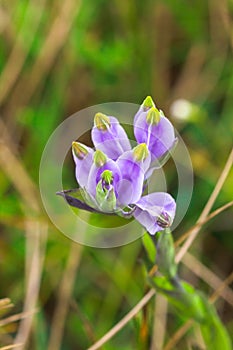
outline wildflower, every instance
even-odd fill
[[[128,218],[133,216],[152,234],[162,230],[171,225],[174,218],[176,206],[174,199],[168,194],[160,192],[143,195],[147,178],[152,174],[153,168],[152,161],[164,156],[172,147],[175,141],[174,129],[171,124],[157,108],[151,98],[147,97],[134,118],[134,131],[138,145],[132,149],[126,133],[116,118],[99,113],[95,114],[94,125],[91,135],[96,150],[94,150],[78,142],[72,142],[72,153],[76,167],[75,171],[76,179],[79,185],[75,198],[73,190],[57,193],[64,197],[70,205],[86,210],[122,216]]]
[[[91,133],[93,142],[96,149],[98,149],[105,153],[109,158],[115,160],[123,153],[132,149],[126,133],[123,128],[115,117],[105,115],[101,113],[96,113],[94,120],[94,126]]]
[[[115,161],[109,158],[100,150],[96,150],[93,156],[93,162],[88,161],[90,158],[87,154],[82,160],[82,166],[76,159],[76,167],[80,168],[76,172],[76,178],[78,183],[80,184],[80,178],[82,181],[82,188],[85,194],[85,198],[88,204],[102,212],[104,207],[106,212],[121,212],[126,207],[131,204],[135,204],[141,197],[143,189],[145,171],[149,168],[150,162],[150,155],[145,144],[140,144],[133,149],[124,153]],[[76,147],[76,143],[74,143],[72,148]]]
[[[76,178],[80,186],[80,187],[84,187],[86,183],[86,175],[93,161],[93,158],[94,150],[78,142],[73,142],[72,145],[72,153],[74,161],[76,166],[75,170],[76,174]]]
[[[170,122],[164,115],[162,111],[157,109],[153,101],[149,95],[143,102],[135,116],[134,121],[134,131],[135,137],[138,143],[146,143],[151,154],[152,160],[158,160],[171,150],[174,146],[176,142],[176,139],[173,126]]]
[[[156,193],[152,193],[142,197],[137,203],[137,207],[134,213],[134,216],[147,230],[152,235],[159,231],[171,226],[174,216],[175,216],[176,204],[173,198],[167,193],[159,192]]]

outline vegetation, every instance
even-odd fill
[[[0,263],[0,349],[13,344],[19,349],[51,350],[88,349],[117,324],[101,347],[106,350],[157,349],[205,349],[198,327],[193,325],[192,320],[186,321],[159,295],[155,297],[149,286],[145,267],[153,268],[140,239],[118,248],[102,249],[78,245],[63,235],[49,219],[41,201],[39,189],[39,172],[40,160],[47,140],[57,126],[72,114],[86,107],[110,101],[140,104],[147,95],[151,95],[158,106],[172,122],[181,135],[190,153],[194,174],[194,189],[191,204],[182,222],[172,233],[181,262],[179,266],[179,276],[206,294],[215,305],[219,315],[229,334],[233,334],[232,306],[233,302],[232,279],[233,228],[232,204],[233,173],[232,166],[233,65],[232,54],[233,6],[231,0],[215,1],[150,0],[140,1],[72,0],[60,1],[0,0],[0,7],[0,102],[1,108],[0,131]],[[74,166],[70,151],[62,171],[66,188],[75,188]],[[176,171],[171,161],[165,165],[170,194],[176,195],[177,187]],[[188,238],[183,236],[199,220],[199,224],[194,227],[195,238],[186,254],[181,254],[177,248]],[[185,114],[176,102],[185,99]],[[89,144],[89,134],[84,134],[82,142]],[[223,209],[208,217],[210,213],[226,205]],[[97,220],[113,220],[102,215]],[[124,322],[123,317],[132,310]],[[90,220],[96,220],[91,213]],[[186,118],[181,120],[182,112]]]

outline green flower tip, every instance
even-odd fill
[[[101,175],[101,177],[105,184],[109,185],[111,184],[113,180],[113,176],[112,171],[108,170],[105,170]]]
[[[157,125],[159,123],[160,119],[160,112],[156,107],[152,107],[148,112],[146,118],[147,123],[153,125]]]
[[[98,150],[97,149],[94,155],[94,162],[97,167],[101,167],[102,166],[106,163],[107,159],[107,157],[102,151]]]
[[[82,144],[78,142],[72,142],[72,149],[76,157],[81,160],[85,158],[88,153],[88,150],[85,145]]]
[[[102,131],[106,131],[110,126],[110,121],[109,117],[102,113],[96,113],[95,117],[94,118],[94,123],[97,128],[98,129]]]
[[[143,161],[148,157],[149,153],[147,146],[145,143],[142,143],[140,144],[134,148],[133,152],[135,160],[138,162]]]
[[[156,106],[155,105],[155,104],[151,96],[147,96],[143,102],[142,105],[146,110],[149,109]]]

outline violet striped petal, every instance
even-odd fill
[[[87,184],[87,175],[90,171],[91,167],[93,163],[93,158],[94,150],[87,146],[78,142],[73,142],[72,147],[72,153],[75,164],[75,171],[76,179],[80,187],[85,187]]]
[[[153,235],[157,232],[162,230],[171,225],[175,216],[176,206],[175,200],[168,193],[160,192],[152,193],[142,197],[136,204],[136,209],[134,212],[134,217],[139,221],[141,225],[145,227],[148,232]]]
[[[104,127],[101,128],[98,124],[93,127],[91,135],[92,135],[92,140],[96,149],[98,149],[105,153],[109,158],[115,160],[123,153],[130,150],[131,146],[128,138],[126,133],[123,128],[115,117],[110,116],[110,117],[104,116],[108,119],[108,124]]]
[[[144,177],[145,173],[149,167],[150,163],[150,155],[148,154],[146,158],[141,161],[135,159],[134,153],[136,148],[133,149],[133,150],[126,152],[117,160],[117,164],[120,170],[121,174],[121,180],[118,182],[117,187],[118,199],[119,205],[127,206],[128,204],[132,204],[137,202],[140,198],[142,194],[143,189]]]
[[[176,139],[173,127],[169,120],[165,117],[160,110],[160,121],[156,124],[148,123],[147,118],[148,110],[146,113],[142,110],[139,114],[137,113],[135,117],[134,124],[134,131],[135,137],[138,143],[146,143],[151,153],[152,161],[161,157],[170,150],[173,146]]]

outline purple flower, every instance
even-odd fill
[[[74,161],[76,166],[75,171],[76,179],[80,186],[81,187],[85,187],[87,183],[87,174],[93,162],[93,158],[94,150],[78,142],[73,142],[72,145],[72,153]]]
[[[123,153],[132,149],[126,133],[119,123],[117,119],[111,116],[107,116],[101,113],[96,113],[94,120],[94,126],[91,133],[93,142],[96,149],[98,149],[105,153],[111,159],[115,160]]]
[[[137,203],[137,207],[134,213],[134,217],[147,229],[147,231],[153,235],[157,232],[162,230],[170,226],[172,222],[175,215],[176,205],[175,201],[169,194],[161,192],[152,193],[145,196],[140,199]]]
[[[92,151],[88,152],[82,160],[77,158],[77,153],[76,149],[85,146],[74,142],[73,145],[73,150],[76,166],[76,179],[84,191],[87,204],[101,211],[104,207],[107,212],[114,212],[121,211],[129,205],[134,204],[141,198],[144,184],[144,175],[150,164],[150,155],[145,144],[141,144],[135,147],[133,150],[125,152],[115,161],[107,157],[102,151],[98,150],[92,155]]]
[[[175,141],[174,129],[162,112],[157,110],[151,98],[147,97],[137,113],[134,122],[134,131],[138,145],[132,149],[128,137],[116,118],[99,113],[96,114],[92,131],[92,138],[96,151],[78,142],[73,142],[72,147],[73,156],[76,167],[75,171],[76,179],[80,187],[74,194],[74,189],[57,193],[64,197],[70,205],[83,209],[96,212],[101,212],[113,215],[120,215],[126,218],[134,216],[152,235],[171,225],[175,215],[176,204],[173,198],[167,193],[154,193],[143,195],[147,178],[153,173],[153,159],[158,160],[170,151]]]
[[[176,143],[176,139],[173,126],[170,122],[164,115],[162,111],[157,109],[153,101],[149,95],[140,107],[134,118],[134,131],[135,137],[138,143],[146,143],[151,154],[152,161],[158,160],[171,150]]]
[[[150,155],[147,148],[146,144],[140,144],[131,151],[126,152],[121,155],[117,161],[117,164],[121,172],[122,179],[118,185],[118,189],[119,203],[126,206],[130,204],[136,203],[141,197],[143,189],[144,181],[144,177],[145,173],[149,167],[150,163]]]

